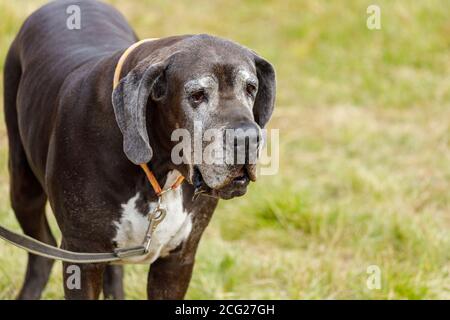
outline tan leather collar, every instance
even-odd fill
[[[113,81],[113,89],[115,89],[119,83],[120,79],[120,76],[122,69],[127,57],[129,56],[131,52],[142,44],[148,42],[155,41],[153,40],[158,40],[158,38],[147,38],[149,39],[144,39],[137,42],[127,48],[122,54],[115,68],[114,76]]]

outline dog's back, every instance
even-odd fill
[[[94,0],[73,1],[69,0],[61,0],[52,2],[35,11],[24,23],[17,37],[18,46],[21,51],[21,63],[24,68],[34,68],[33,64],[38,63],[42,68],[47,67],[68,69],[75,68],[90,58],[125,48],[136,41],[136,36],[120,12],[108,5]],[[72,26],[71,22],[74,15],[79,15],[79,25]],[[70,10],[74,6],[80,9],[76,11]]]

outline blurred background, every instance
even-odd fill
[[[273,63],[277,73],[277,106],[269,127],[280,129],[280,169],[278,175],[261,177],[242,198],[221,202],[201,243],[187,299],[416,299],[431,298],[450,299],[450,0],[416,1],[412,0],[290,1],[220,0],[214,1],[110,0],[126,17],[141,38],[191,33],[208,33],[231,39],[253,49]],[[46,1],[36,0],[0,0],[0,72],[9,46],[25,18]],[[0,241],[0,299],[11,299],[17,294],[24,276],[26,253]],[[0,121],[0,224],[20,230],[10,207],[8,195],[7,142],[4,121]],[[126,265],[126,294],[129,299],[144,299],[148,265]],[[63,298],[61,264],[57,262],[44,295],[46,299]],[[381,9],[381,30],[368,30],[366,7],[376,3]],[[381,272],[381,289],[371,289],[367,285],[369,267],[376,265]]]

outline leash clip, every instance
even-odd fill
[[[156,207],[152,212],[148,214],[149,225],[147,230],[146,235],[144,242],[144,253],[148,253],[149,251],[150,246],[153,234],[156,228],[164,219],[166,215],[167,211],[165,207],[161,202],[161,197],[162,196],[158,195],[158,202]]]

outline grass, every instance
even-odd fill
[[[278,175],[262,177],[249,191],[245,197],[221,203],[201,243],[187,299],[267,298],[306,299],[450,299],[450,37],[450,2],[445,0],[417,1],[377,1],[382,10],[382,30],[371,31],[366,28],[366,7],[374,1],[245,1],[197,1],[194,6],[190,1],[116,1],[110,1],[124,13],[141,37],[159,37],[176,34],[207,32],[232,39],[258,51],[276,66],[278,81],[277,108],[270,127],[280,129],[280,171]],[[25,269],[26,255],[22,251],[0,242],[0,299],[12,299],[19,289]],[[7,49],[24,18],[45,1],[0,1],[0,70]],[[0,223],[18,229],[8,199],[7,149],[4,125],[0,124]],[[126,266],[126,292],[129,299],[144,299],[147,266]],[[62,298],[61,267],[56,265],[44,295],[46,299]],[[366,285],[369,265],[379,265],[383,283],[380,290],[369,290]]]

